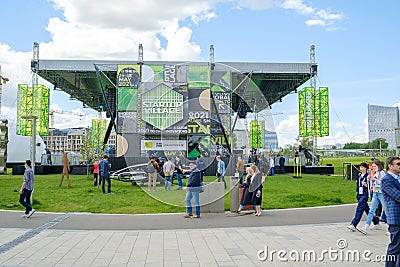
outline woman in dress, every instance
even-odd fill
[[[255,206],[256,211],[255,216],[261,216],[262,212],[261,206],[262,200],[262,188],[263,190],[262,181],[262,175],[257,166],[253,165],[251,167],[253,174],[249,188],[249,192],[253,193],[252,194],[252,199],[251,203]]]
[[[252,198],[252,194],[253,193],[249,192],[249,187],[251,183],[251,179],[253,175],[253,171],[252,171],[251,167],[247,167],[246,170],[246,178],[244,182],[242,182],[243,192],[242,197],[240,203],[239,209],[234,211],[239,214],[240,214],[241,210],[243,209],[245,205],[252,205],[251,202]]]

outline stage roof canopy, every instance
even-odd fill
[[[31,62],[32,70],[37,71],[38,75],[54,85],[54,89],[63,91],[71,95],[71,98],[80,101],[94,109],[98,109],[98,99],[102,97],[101,88],[98,81],[95,69],[95,65],[99,68],[101,75],[104,88],[110,87],[116,84],[117,67],[121,64],[138,64],[134,61],[69,60],[53,60],[39,59],[41,60]],[[217,66],[224,65],[245,75],[251,74],[251,79],[258,87],[262,92],[270,105],[280,100],[285,96],[293,92],[310,78],[310,63],[259,63],[237,62],[215,62]],[[185,62],[163,61],[145,61],[143,65],[169,65],[192,64],[200,64],[209,65],[209,62]]]

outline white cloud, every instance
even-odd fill
[[[308,26],[325,26],[326,24],[323,20],[315,19],[310,19],[312,20],[308,20],[305,22],[307,25]]]
[[[30,69],[30,60],[33,54],[25,52],[19,52],[12,50],[7,44],[0,43],[0,63],[3,76],[9,78],[9,82],[8,82],[2,86],[1,110],[1,114],[9,118],[10,119],[15,120],[14,112],[10,112],[16,109],[17,90],[18,84],[23,83],[31,84]]]
[[[99,28],[112,29],[130,29],[135,31],[139,30],[143,32],[147,31],[154,32],[158,31],[162,25],[164,21],[176,19],[182,20],[192,16],[196,16],[211,9],[218,0],[189,1],[185,0],[153,1],[133,0],[116,0],[112,1],[106,0],[98,0],[94,3],[93,1],[69,0],[51,0],[58,8],[62,9],[67,20],[72,23],[81,27],[96,26]]]
[[[298,114],[291,114],[293,115],[289,115],[286,119],[281,120],[275,128],[275,129],[277,133],[279,146],[283,147],[284,146],[288,144],[292,145],[293,144],[297,144],[296,138],[298,137],[299,119]]]
[[[166,25],[161,32],[162,36],[166,38],[168,41],[167,47],[161,49],[160,53],[160,57],[165,60],[194,60],[198,59],[201,50],[200,46],[190,41],[192,30],[187,27],[179,27],[177,20],[170,22],[166,22]]]
[[[336,122],[334,125],[335,129],[336,128],[342,129],[345,128],[349,126],[349,124],[345,122]]]
[[[253,10],[257,10],[269,8],[278,6],[281,4],[281,0],[239,0],[238,7],[240,9],[243,7],[248,8]]]
[[[310,6],[305,5],[303,2],[303,0],[286,0],[282,3],[282,7],[286,9],[291,9],[295,10],[301,14],[306,15],[308,15],[314,12],[316,10]]]
[[[208,10],[198,14],[192,15],[191,18],[194,23],[194,24],[199,25],[199,24],[201,21],[205,21],[209,22],[209,21],[217,16],[215,12],[209,12]]]
[[[336,13],[336,14],[326,10],[324,10],[323,9],[319,11],[315,14],[320,18],[326,20],[341,20],[345,18],[344,14],[342,13]]]
[[[97,119],[98,117],[96,115],[92,114],[85,114],[83,110],[81,109],[75,109],[69,112],[67,112],[63,111],[61,107],[57,104],[52,104],[49,109],[54,111],[53,115],[54,119],[54,128],[60,129],[64,129],[78,127],[87,127],[92,125],[92,119]]]
[[[325,27],[327,31],[332,31],[340,29],[341,27],[335,26],[335,22],[344,19],[345,15],[342,12],[336,13],[333,12],[328,9],[320,9],[312,7],[311,4],[305,4],[303,0],[238,0],[238,9],[247,8],[257,10],[265,9],[270,8],[281,8],[285,9],[292,10],[302,15],[309,17],[305,22],[307,26],[318,26]]]

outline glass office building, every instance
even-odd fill
[[[392,107],[373,105],[368,105],[368,128],[369,140],[370,142],[378,138],[384,138],[388,144],[388,149],[396,149],[396,140],[395,129],[399,127],[399,109],[396,107]]]

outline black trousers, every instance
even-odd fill
[[[101,182],[102,188],[102,192],[105,193],[105,181],[106,179],[108,186],[107,184],[108,189],[108,193],[111,193],[111,180],[109,176],[105,177],[107,176],[101,176]]]
[[[351,223],[352,224],[356,227],[360,221],[364,212],[368,215],[370,208],[369,210],[368,201],[368,194],[364,194],[362,195],[357,195],[358,204],[356,210],[355,216]],[[375,216],[374,215],[373,220],[374,225],[378,224],[379,223],[379,219]]]
[[[26,209],[25,214],[28,214],[32,209],[32,207],[30,205],[30,199],[32,191],[25,189],[24,188],[22,194],[20,194],[20,198],[19,200],[20,204],[24,206]]]
[[[386,260],[385,266],[388,267],[396,267],[400,266],[400,225],[389,225],[390,238],[390,242],[387,249]]]

